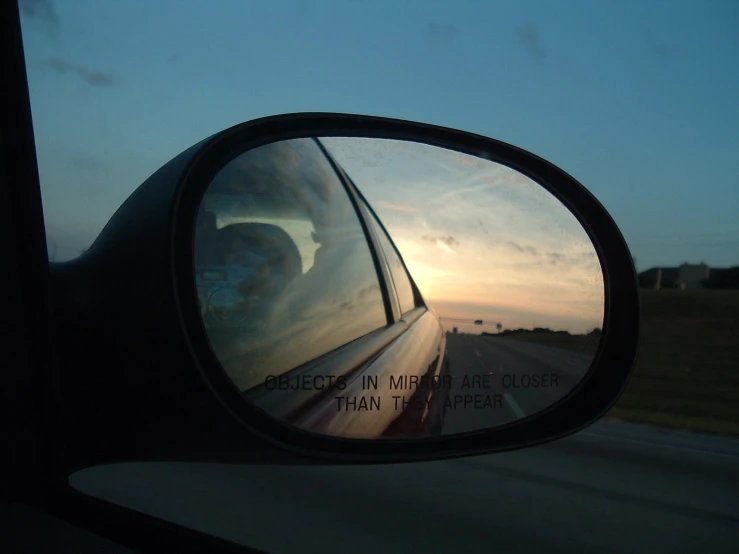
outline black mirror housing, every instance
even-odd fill
[[[52,265],[55,336],[60,362],[58,381],[64,412],[59,419],[68,470],[117,461],[162,459],[234,462],[301,463],[310,460],[332,463],[404,462],[466,456],[521,448],[561,438],[586,427],[604,414],[623,392],[635,363],[639,331],[639,299],[637,277],[630,252],[618,228],[603,206],[577,181],[552,164],[519,148],[485,137],[437,126],[383,118],[340,114],[306,113],[269,117],[237,125],[201,141],[167,163],[142,184],[118,210],[90,249],[77,259]],[[204,333],[193,273],[195,224],[206,186],[223,166],[240,154],[267,144],[293,139],[324,136],[390,139],[428,144],[505,165],[539,183],[577,218],[596,249],[604,277],[605,311],[600,345],[588,375],[564,398],[534,416],[498,428],[455,435],[408,439],[366,440],[324,436],[298,429],[278,420],[245,401],[222,370]],[[414,296],[421,298],[414,283]]]

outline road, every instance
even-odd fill
[[[447,349],[452,377],[451,397],[454,408],[448,411],[443,432],[451,434],[502,425],[533,414],[550,406],[574,389],[589,369],[593,359],[591,355],[503,338],[474,335],[448,334],[447,339]],[[474,376],[487,376],[485,380],[479,379],[475,387]],[[488,395],[491,399],[487,404],[481,399]],[[466,398],[475,399],[471,402],[455,401]]]
[[[573,436],[535,448],[473,458],[412,464],[353,467],[275,467],[180,463],[134,463],[92,468],[73,475],[70,482],[81,491],[217,536],[274,553],[319,552],[390,553],[569,553],[596,554],[649,553],[739,553],[739,441],[660,431],[603,420]]]

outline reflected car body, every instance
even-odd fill
[[[245,295],[242,283],[260,279],[259,256],[245,257],[253,262],[224,264],[223,255],[205,259],[196,255],[196,283],[202,318],[214,352],[229,376],[236,374],[244,377],[235,385],[252,401],[272,416],[298,424],[302,428],[320,433],[362,437],[434,436],[442,433],[449,386],[438,386],[449,372],[445,334],[438,319],[426,304],[387,234],[379,241],[377,234],[386,232],[351,180],[324,148],[319,153],[325,157],[355,202],[352,217],[364,219],[362,227],[373,252],[383,301],[392,307],[386,325],[295,367],[284,367],[282,353],[310,342],[311,326],[304,326],[290,333],[283,332],[291,315],[288,308],[276,313],[261,295]],[[391,255],[400,261],[413,290],[414,306],[403,314],[396,287],[398,267],[391,269]],[[360,289],[355,296],[367,298]],[[395,249],[394,253],[385,252],[388,247]],[[396,379],[401,375],[405,380],[401,383]],[[265,375],[264,367],[271,370]]]

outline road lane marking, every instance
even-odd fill
[[[508,403],[514,413],[516,417],[520,419],[526,416],[525,412],[524,412],[514,399],[510,393],[503,393],[504,398]]]

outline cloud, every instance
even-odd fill
[[[447,23],[429,23],[427,26],[427,33],[428,37],[432,42],[443,43],[450,43],[454,41],[458,33],[457,29],[453,24]]]
[[[446,206],[441,208],[436,209],[431,212],[432,215],[449,215],[456,214],[459,210],[455,207]]]
[[[412,212],[416,211],[414,207],[407,204],[390,202],[388,201],[381,200],[376,203],[380,206],[391,209],[399,211]]]
[[[19,8],[21,15],[25,16],[41,24],[45,27],[47,33],[51,35],[56,35],[60,27],[60,20],[53,4],[51,0],[19,0]]]
[[[75,74],[89,84],[95,86],[112,86],[114,83],[113,75],[109,74],[87,68],[83,66],[67,62],[58,58],[50,58],[46,63],[47,66],[61,73],[71,73]]]
[[[542,60],[547,57],[547,52],[540,43],[538,32],[532,23],[528,23],[518,30],[518,36],[527,51],[537,60]]]
[[[474,184],[473,185],[447,190],[434,198],[430,201],[435,204],[441,204],[447,206],[459,197],[461,197],[463,201],[467,199],[471,193],[483,191],[488,191],[497,185],[496,179],[487,178],[483,175],[483,182]],[[479,208],[481,202],[485,203],[497,201],[494,197],[490,195],[478,196],[473,200]]]
[[[508,241],[508,245],[519,252],[524,253],[528,253],[535,256],[538,256],[538,250],[534,247],[530,245],[524,245],[522,246],[512,241]]]
[[[362,300],[369,294],[371,294],[376,291],[379,292],[380,290],[379,285],[375,284],[370,285],[360,290],[357,294],[357,298]]]
[[[479,168],[484,167],[484,164],[488,161],[483,159],[479,158],[466,154],[456,152],[452,152],[452,158],[457,164],[462,165],[468,167]]]
[[[430,242],[434,244],[440,243],[444,244],[449,247],[459,246],[460,244],[458,240],[451,236],[441,237],[436,237],[425,235],[420,238],[425,241]]]
[[[563,254],[555,252],[551,252],[546,254],[546,256],[549,260],[549,263],[554,266],[558,265],[559,262],[565,259],[565,257]]]

